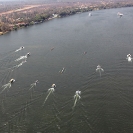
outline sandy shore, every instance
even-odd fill
[[[19,9],[9,11],[0,13],[0,15],[10,14],[10,13],[23,11],[31,9],[37,7],[42,6],[40,5],[27,5],[26,7]]]

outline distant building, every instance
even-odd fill
[[[57,18],[58,16],[58,14],[52,14],[53,16],[53,18]]]

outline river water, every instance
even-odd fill
[[[12,32],[0,37],[0,87],[8,83],[12,77],[16,80],[9,89],[7,87],[0,95],[0,132],[3,133],[133,133],[133,64],[128,62],[125,55],[129,54],[133,55],[133,14],[132,16],[133,9],[131,6],[130,8],[112,9],[96,11],[92,11],[92,16],[89,17],[87,13],[78,14],[64,18],[56,19],[37,25],[15,31]],[[27,62],[18,68],[12,68],[20,63],[23,61],[21,60],[17,62],[13,61],[22,56],[23,56],[30,51],[31,55],[27,58]],[[75,107],[73,109],[75,91],[81,90],[81,99],[78,99]],[[44,101],[48,94],[48,90],[54,82],[56,87],[54,92],[50,94],[44,105]],[[96,70],[97,65],[101,65],[104,70],[100,75]],[[39,82],[36,86],[30,89],[30,85],[36,81],[37,79]],[[121,12],[125,15],[121,18],[117,17],[117,12]],[[14,51],[22,46],[26,47],[22,50],[17,52]],[[65,71],[59,72],[64,68]]]

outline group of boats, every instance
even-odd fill
[[[118,12],[117,14],[120,18],[124,15],[122,13]],[[92,13],[89,13],[88,15],[89,17],[92,16]]]
[[[26,60],[31,54],[29,51],[29,53],[25,54],[27,55],[21,56],[17,59],[14,61],[19,61],[23,59],[26,59],[23,61],[19,64],[15,66],[14,65],[15,69],[17,66],[17,68],[22,65],[22,64],[26,62]],[[10,88],[11,86],[15,81],[16,80],[12,78],[8,83],[2,86],[3,89],[2,90],[0,93],[0,94],[3,93],[4,90],[6,90],[6,88]],[[44,105],[48,98],[50,94],[54,92],[56,87],[56,85],[54,84],[52,84],[51,88],[48,89],[48,95],[47,95],[43,104]],[[73,108],[76,106],[77,100],[78,100],[82,97],[80,96],[81,94],[81,90],[80,92],[79,90],[75,92],[74,99],[75,99],[74,103]],[[97,71],[100,75],[100,78],[103,71],[104,73],[104,70],[99,64],[96,69],[96,73]],[[31,84],[31,86],[29,90],[30,90],[38,84],[39,82],[37,79],[35,82]],[[127,58],[128,62],[132,62],[133,57],[132,59],[131,54],[128,54],[126,60]],[[59,72],[59,73],[63,74],[65,71],[66,70],[64,66]],[[21,47],[14,52],[17,52],[21,50],[25,48],[23,46]],[[88,53],[86,52],[85,50],[84,55]],[[122,14],[118,13],[120,14],[117,14],[121,16]],[[51,50],[52,51],[54,48],[51,49]]]

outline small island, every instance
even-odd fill
[[[35,2],[35,1],[30,2],[22,1],[10,1],[0,2],[0,35],[2,35],[13,30],[15,30],[19,29],[23,27],[27,27],[31,25],[37,24],[54,19],[55,18],[60,18],[72,15],[78,13],[87,12],[95,10],[107,9],[114,8],[129,7],[133,6],[133,1],[125,0],[127,1],[121,0],[104,0],[100,1],[85,0],[87,1],[69,2],[57,1],[51,2],[47,2],[39,1]]]

